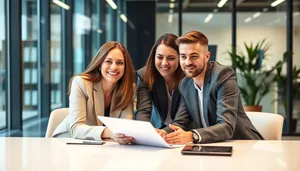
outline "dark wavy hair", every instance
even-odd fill
[[[151,91],[153,86],[154,81],[156,76],[160,75],[155,66],[155,55],[158,45],[163,44],[175,50],[179,55],[179,48],[177,44],[176,45],[177,36],[173,34],[164,34],[157,39],[153,46],[151,50],[145,66],[145,72],[143,76],[143,80],[146,85],[147,86],[149,91]],[[184,74],[180,66],[179,65],[175,72],[175,81],[174,79],[175,87],[173,88],[177,88],[179,83],[184,76]],[[178,61],[179,63],[179,59],[178,57]]]

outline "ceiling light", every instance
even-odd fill
[[[175,2],[175,0],[170,0],[170,2]]]
[[[205,23],[207,23],[212,19],[213,15],[211,12],[205,19],[205,21],[204,19]]]
[[[97,32],[101,34],[102,33],[104,32],[100,29],[97,29]]]
[[[62,2],[58,0],[53,0],[53,4],[54,3],[63,8],[67,10],[71,9],[70,8],[68,5],[63,2]]]
[[[127,17],[123,14],[121,14],[120,17],[126,24],[127,21]]]
[[[256,18],[260,16],[261,14],[262,13],[258,12],[254,14],[253,13],[253,18]]]
[[[244,22],[247,23],[251,21],[252,19],[252,17],[249,17],[245,19]]]
[[[174,8],[175,4],[174,3],[170,3],[169,7],[172,8]]]
[[[117,10],[117,5],[115,4],[113,0],[106,0],[106,1],[111,7],[111,8],[115,10],[116,8]]]
[[[277,0],[272,3],[271,4],[272,7],[274,7],[285,1],[286,0]]]
[[[173,15],[171,14],[169,14],[168,21],[170,23],[172,23],[173,19]]]
[[[221,0],[218,4],[217,6],[220,8],[224,6],[223,5],[229,0]]]

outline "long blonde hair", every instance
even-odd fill
[[[135,73],[133,65],[129,54],[127,50],[121,43],[111,41],[113,42],[108,42],[101,46],[95,56],[87,67],[85,71],[72,77],[69,84],[68,90],[68,94],[70,94],[72,83],[73,78],[76,76],[82,76],[83,79],[96,83],[100,81],[102,76],[100,70],[99,72],[99,67],[101,66],[109,52],[114,49],[117,48],[121,51],[124,57],[125,68],[123,76],[119,79],[115,88],[117,92],[116,93],[116,99],[115,97],[116,102],[114,108],[110,109],[112,113],[115,109],[120,108],[123,110],[131,103],[133,103],[134,91],[133,85],[135,80]]]

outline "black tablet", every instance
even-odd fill
[[[231,156],[232,154],[232,146],[207,146],[191,145],[187,145],[182,149],[181,153],[183,154],[194,155],[206,155],[223,156]]]

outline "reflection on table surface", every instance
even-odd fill
[[[24,170],[28,171],[37,170],[49,170],[53,171],[68,170],[72,171],[81,170],[102,170],[107,171],[116,170],[129,171],[176,170],[199,170],[203,171],[218,170],[222,170],[239,171],[244,170],[248,171],[287,170],[292,171],[300,170],[300,141],[230,141],[204,145],[233,146],[233,154],[231,157],[211,156],[197,156],[181,155],[181,147],[170,149],[145,146],[135,145],[120,145],[114,142],[109,141],[102,145],[66,145],[66,142],[80,141],[71,139],[37,138],[0,138],[0,170]]]

